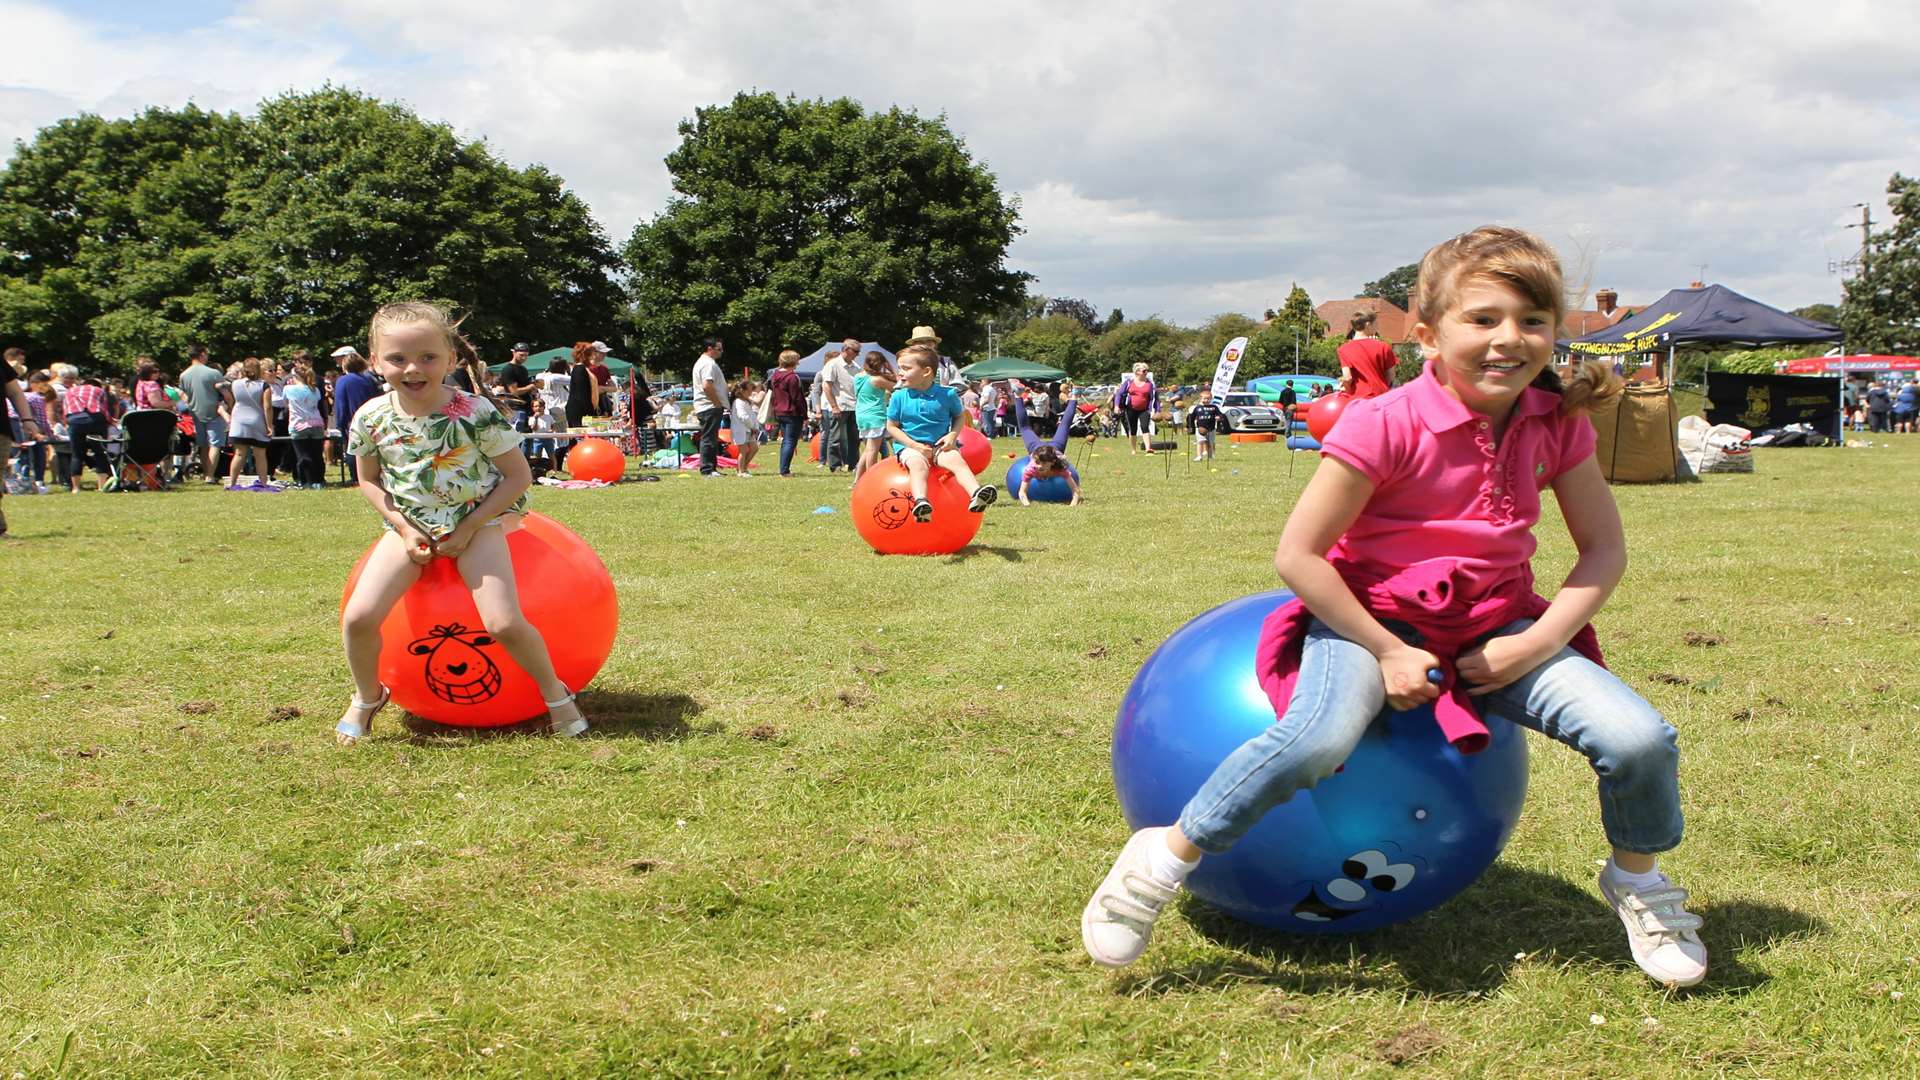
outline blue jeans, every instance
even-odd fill
[[[1623,850],[1651,855],[1678,846],[1683,829],[1677,778],[1677,733],[1656,710],[1606,669],[1567,648],[1515,682],[1476,700],[1487,716],[1497,715],[1568,745],[1585,755],[1597,774],[1602,823],[1610,843]],[[1227,757],[1185,807],[1178,821],[1182,833],[1204,852],[1224,852],[1273,807],[1336,772],[1387,702],[1376,657],[1315,619],[1304,642],[1300,672],[1284,717]],[[1531,625],[1532,620],[1518,620],[1496,632],[1510,636]],[[1413,632],[1389,622],[1388,627],[1418,645]]]
[[[990,439],[995,438],[997,434],[997,424],[996,417],[993,412],[983,409],[981,415],[981,434]]]
[[[781,444],[778,471],[780,475],[789,475],[791,471],[791,463],[797,446],[801,443],[805,420],[804,415],[794,414],[778,414],[774,417],[780,433]]]

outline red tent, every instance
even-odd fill
[[[1776,368],[1780,374],[1837,374],[1853,372],[1920,372],[1920,357],[1883,355],[1849,355],[1830,357],[1811,357],[1791,360]]]

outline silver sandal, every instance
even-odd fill
[[[550,719],[547,729],[549,734],[569,738],[577,737],[587,732],[590,726],[584,716],[579,716],[569,721],[561,721]],[[555,709],[571,704],[577,705],[575,694],[570,693],[558,701],[542,701],[550,713]]]
[[[350,704],[350,709],[361,713],[364,719],[363,723],[357,725],[345,717],[337,724],[335,730],[336,744],[343,747],[350,747],[369,734],[373,719],[391,701],[391,690],[383,685],[381,695],[377,702],[363,702],[355,695]]]

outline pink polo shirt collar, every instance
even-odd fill
[[[1471,410],[1445,388],[1436,375],[1434,361],[1430,359],[1425,363],[1422,374],[1407,390],[1417,406],[1415,412],[1429,430],[1437,434],[1485,418]],[[1559,408],[1561,397],[1530,385],[1522,393],[1515,406],[1514,418],[1551,414]]]

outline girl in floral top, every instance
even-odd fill
[[[467,366],[476,386],[482,385],[478,357],[444,310],[429,303],[388,304],[375,313],[369,330],[370,358],[391,389],[354,414],[346,449],[357,461],[360,491],[381,515],[388,531],[375,546],[342,612],[343,640],[356,691],[353,702],[336,727],[336,741],[349,746],[368,733],[373,718],[391,697],[377,677],[383,621],[432,558],[452,558],[470,588],[485,629],[540,686],[554,733],[574,737],[589,727],[568,688],[557,677],[541,633],[521,613],[505,532],[517,527],[532,477],[515,429],[487,398],[460,391],[444,383],[456,357]]]

